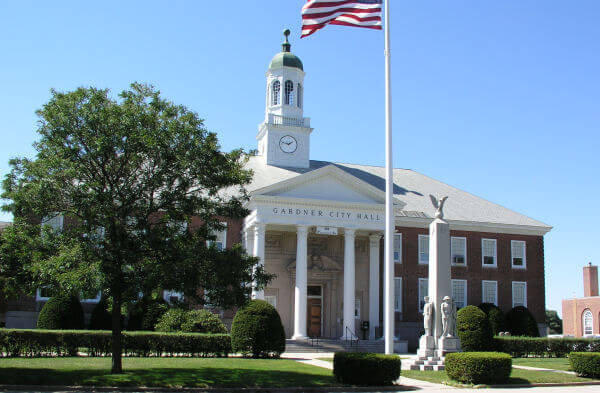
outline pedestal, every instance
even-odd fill
[[[449,353],[454,352],[458,352],[461,350],[460,345],[460,339],[456,337],[439,337],[437,344],[437,349],[436,354],[438,357],[442,357]]]
[[[417,352],[417,356],[425,358],[434,356],[435,351],[436,347],[436,339],[432,336],[426,336],[424,335],[420,337],[419,343],[419,347]]]

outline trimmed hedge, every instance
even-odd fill
[[[486,314],[476,306],[470,305],[458,310],[457,315],[457,331],[461,344],[462,351],[476,351],[489,350],[493,348],[493,337]]]
[[[238,310],[233,320],[231,331],[232,350],[240,353],[245,356],[251,354],[254,358],[263,357],[278,357],[285,349],[285,332],[279,315],[274,307],[265,301],[261,300],[251,300],[244,306]]]
[[[359,353],[337,352],[334,355],[333,368],[333,372],[337,381],[345,384],[378,386],[391,385],[400,377],[401,371],[401,361],[399,356],[393,355],[387,355],[372,353]]]
[[[91,315],[89,327],[92,330],[112,330],[112,317],[108,310],[108,303],[105,297],[103,296],[98,304],[94,308]]]
[[[513,336],[540,337],[538,325],[530,311],[525,306],[517,306],[510,310],[506,315],[506,321],[509,332]]]
[[[571,352],[600,352],[600,340],[587,338],[545,338],[522,337],[503,336],[501,337],[495,337],[494,341],[499,351],[508,353],[513,357],[565,357]]]
[[[143,331],[152,331],[159,319],[169,308],[168,304],[163,298],[157,298],[143,297],[134,305],[130,312],[127,326],[127,330],[132,331],[142,330]]]
[[[463,383],[476,384],[496,384],[505,383],[508,379],[510,375],[512,366],[512,360],[509,354],[496,352],[465,352],[463,353],[451,353],[446,355],[445,360],[445,369],[447,374],[450,378]]]
[[[485,313],[488,319],[489,325],[493,335],[497,335],[501,332],[506,331],[506,319],[501,309],[492,303],[481,303],[478,307]]]
[[[174,332],[181,331],[181,326],[186,320],[186,312],[185,310],[173,308],[165,312],[158,320],[153,329],[158,332]]]
[[[42,308],[38,316],[37,324],[37,328],[42,329],[84,329],[84,313],[81,304],[76,296],[64,295],[59,295],[49,299]]]
[[[37,329],[33,330],[19,329],[0,329],[0,355],[12,357],[32,357],[75,356],[82,353],[92,356],[107,356],[111,354],[111,332],[107,331],[46,330]],[[226,357],[231,351],[231,340],[228,334],[168,333],[146,332],[122,332],[123,355],[144,357],[153,356],[171,356],[176,355],[209,357],[207,356]]]
[[[207,310],[197,310],[187,311],[180,309],[170,309],[160,317],[158,322],[155,326],[155,331],[166,332],[177,332],[200,333],[223,334],[227,333],[226,327],[217,315]]]
[[[579,352],[571,352],[569,355],[569,362],[572,370],[576,372],[579,375],[585,377],[600,378],[600,352],[585,353]]]

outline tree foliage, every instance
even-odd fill
[[[558,315],[557,311],[553,310],[546,310],[546,322],[548,326],[550,335],[551,334],[562,334],[563,330],[563,325],[562,320]]]
[[[242,150],[222,152],[215,134],[207,130],[197,114],[161,98],[158,91],[146,85],[134,84],[116,99],[110,97],[108,90],[84,87],[67,93],[53,91],[48,103],[39,111],[39,140],[34,144],[37,154],[34,159],[18,158],[10,161],[11,170],[4,180],[2,197],[9,202],[4,208],[23,221],[5,241],[15,243],[18,237],[25,237],[23,246],[2,257],[2,281],[16,290],[25,281],[85,292],[97,287],[110,297],[112,304],[113,354],[113,372],[121,372],[120,310],[122,305],[158,288],[183,292],[187,298],[201,304],[209,299],[212,304],[224,307],[239,305],[248,298],[250,290],[246,283],[253,282],[261,288],[270,278],[257,264],[256,258],[249,257],[240,249],[222,252],[206,245],[206,240],[214,239],[213,233],[223,229],[222,217],[241,218],[247,214],[244,204],[248,197],[244,187],[253,175],[243,167],[246,156]],[[60,233],[40,229],[33,218],[50,218],[62,214],[67,224]],[[52,239],[53,248],[44,249],[45,238]],[[18,272],[12,279],[5,272]]]

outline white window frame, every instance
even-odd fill
[[[423,310],[422,302],[424,302],[424,297],[429,295],[428,290],[429,289],[428,282],[428,278],[419,278],[418,281],[418,309],[421,314]],[[422,293],[421,288],[421,282],[427,282],[427,289],[426,293]]]
[[[355,319],[360,320],[361,316],[361,300],[359,297],[355,297],[354,306],[354,317]]]
[[[276,79],[271,82],[271,96],[270,105],[272,106],[276,106],[281,105],[281,94],[282,88],[281,81],[277,79]],[[275,88],[275,85],[278,84],[278,88],[276,92]]]
[[[418,264],[423,265],[427,265],[429,261],[430,243],[429,235],[425,235],[419,234],[418,237]],[[427,241],[427,250],[422,250],[421,243],[421,239],[426,237]],[[422,262],[421,259],[421,255],[423,254],[427,254],[427,261]]]
[[[221,243],[221,250],[225,250],[227,247],[227,232],[228,228],[227,226],[227,222],[222,222],[220,223],[226,227],[221,231],[215,232],[212,233],[212,235],[216,236],[216,240],[207,240],[206,243],[209,248],[213,243],[218,244],[216,243]],[[219,240],[219,236],[221,236],[222,234],[222,240]]]
[[[515,304],[515,286],[523,284],[524,296],[523,302],[522,306],[527,307],[527,282],[516,281],[512,281],[512,305],[513,309],[516,305]]]
[[[36,291],[36,301],[47,301],[51,298],[49,297],[45,297],[41,295],[42,288],[37,288]]]
[[[466,267],[467,265],[467,238],[465,237],[451,237],[451,265],[454,266],[462,266]],[[452,241],[456,239],[458,239],[463,240],[464,244],[464,256],[463,254],[464,259],[464,263],[455,263],[454,260],[454,250],[452,246]]]
[[[401,264],[402,262],[402,233],[394,233],[394,240],[393,245],[394,251],[393,249],[394,255],[394,263],[398,263]],[[398,245],[398,258],[396,258],[396,249]]]
[[[498,306],[498,283],[497,281],[489,280],[482,280],[482,303],[489,303],[485,297],[485,285],[488,284],[493,284],[493,285],[495,289],[495,299],[493,303],[494,305]]]
[[[451,291],[453,300],[456,304],[456,299],[454,299],[454,287],[455,283],[461,282],[464,284],[463,289],[464,303],[462,307],[461,308],[465,307],[468,305],[467,294],[467,280],[465,279],[452,279],[451,282]]]
[[[498,267],[497,266],[497,239],[494,239],[482,238],[481,243],[481,252],[482,258],[481,262],[483,267],[494,268]],[[492,264],[485,264],[484,261],[486,256],[490,256],[484,254],[485,247],[484,246],[484,242],[486,241],[493,241],[494,243],[494,253],[493,257],[494,259],[494,263]]]
[[[394,277],[394,311],[400,313],[402,313],[402,277]],[[396,290],[399,289],[399,291]]]
[[[593,335],[593,331],[594,321],[593,314],[590,309],[585,309],[583,313],[582,314],[582,334],[584,337],[591,336]],[[588,326],[586,323],[586,317],[589,317],[589,333],[585,331]]]
[[[171,297],[177,297],[178,299],[178,301],[183,301],[184,297],[183,293],[175,291],[167,290],[163,290],[163,299],[169,304],[171,304]]]
[[[511,240],[511,264],[512,268],[517,269],[526,269],[526,241],[516,240]],[[521,265],[515,265],[514,262],[515,255],[514,254],[514,245],[516,245],[517,244],[522,244],[523,250],[523,258],[522,256],[523,264]]]
[[[42,227],[43,226],[48,226],[54,230],[55,231],[59,232],[63,230],[64,226],[64,215],[60,214],[56,214],[56,215],[50,218],[43,218],[41,222]]]
[[[270,304],[275,308],[277,308],[277,295],[265,295],[265,301]]]

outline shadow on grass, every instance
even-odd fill
[[[184,368],[154,368],[125,370],[123,374],[113,375],[106,370],[59,370],[44,368],[0,368],[0,384],[23,385],[50,385],[63,386],[74,385],[97,386],[135,386],[158,387],[284,387],[297,386],[301,387],[320,386],[338,386],[333,376],[318,375],[287,371],[246,369],[240,368],[211,368],[194,369]]]

